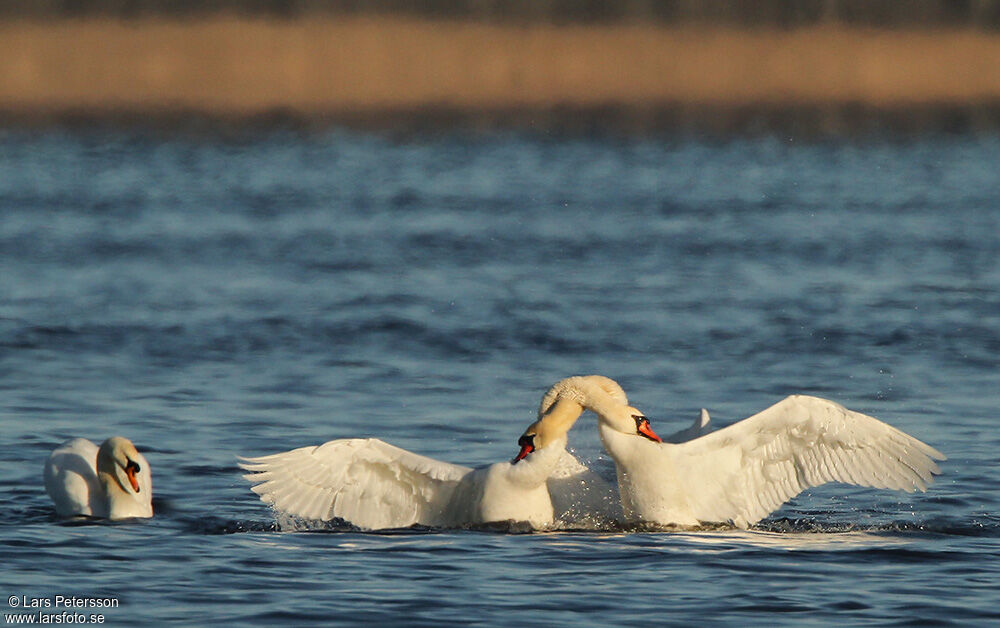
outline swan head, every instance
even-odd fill
[[[610,411],[599,413],[599,420],[601,424],[623,434],[639,436],[654,442],[664,442],[653,430],[649,420],[642,411],[632,406],[623,405]]]
[[[97,469],[99,476],[103,475],[112,481],[107,485],[115,486],[125,493],[131,495],[139,495],[142,489],[140,482],[140,474],[144,468],[140,461],[145,462],[131,441],[123,437],[112,437],[103,442],[98,452],[97,459]]]
[[[567,433],[585,409],[574,399],[562,397],[556,399],[546,408],[543,403],[543,408],[540,412],[540,418],[529,426],[518,440],[520,452],[510,463],[515,464],[536,450],[557,444],[565,446]]]
[[[599,416],[601,421],[619,431],[630,434],[637,434],[656,442],[663,442],[650,427],[649,421],[641,411],[628,405],[627,397],[621,386],[610,378],[598,375],[568,377],[554,384],[544,395],[539,408],[539,420],[527,428],[518,441],[520,451],[511,463],[515,464],[533,452],[559,440],[565,445],[566,434],[584,410],[592,410]]]

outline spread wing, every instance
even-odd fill
[[[327,521],[339,517],[360,527],[372,529],[404,527],[416,524],[437,525],[456,485],[472,469],[438,461],[406,451],[377,439],[345,439],[330,441],[317,447],[305,447],[281,453],[255,458],[241,458],[241,467],[253,473],[243,476],[255,485],[251,488],[266,503],[281,511],[301,518]]]
[[[872,417],[849,410],[831,401],[809,396],[791,396],[755,415],[728,427],[677,446],[674,461],[679,477],[699,477],[699,486],[685,487],[692,513],[701,521],[732,521],[737,525],[746,526],[759,520],[805,489],[831,482],[908,491],[924,490],[941,471],[934,460],[946,460],[945,456],[934,448]]]

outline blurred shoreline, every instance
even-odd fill
[[[0,124],[45,124],[72,121],[174,122],[197,119],[247,123],[289,122],[383,126],[438,124],[645,128],[716,127],[720,130],[791,125],[836,132],[864,125],[982,130],[1000,128],[1000,32],[968,28],[886,29],[827,24],[784,29],[701,24],[623,23],[580,24],[508,23],[388,16],[243,17],[223,14],[193,19],[154,16],[129,19],[107,16],[49,20],[19,18],[0,20]]]

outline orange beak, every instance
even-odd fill
[[[643,436],[655,442],[663,442],[661,438],[653,431],[648,420],[646,419],[641,419],[637,425],[637,432]]]
[[[523,444],[519,453],[511,462],[511,464],[515,464],[519,461],[525,458],[526,456],[534,451],[534,447],[533,444],[527,442]]]
[[[139,468],[138,465],[131,461],[125,467],[127,477],[134,491],[138,493],[140,489],[136,474]]]

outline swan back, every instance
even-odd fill
[[[96,464],[98,448],[93,442],[82,438],[76,438],[64,442],[51,453],[44,468],[44,482],[46,491],[54,503],[57,514],[63,517],[80,515],[95,516],[106,516],[102,489],[97,479]]]
[[[690,426],[663,438],[664,442],[676,444],[686,442],[707,434],[711,432],[710,423],[710,416],[707,410],[702,408],[699,415]]]

